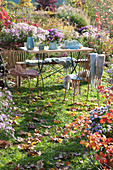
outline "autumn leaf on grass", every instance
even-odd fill
[[[70,168],[70,163],[68,162],[65,163],[65,162],[59,159],[59,161],[55,163],[56,168],[63,170],[69,170]]]
[[[50,136],[50,141],[59,142],[57,143],[62,143],[63,140],[60,138],[55,137],[57,136],[54,137]]]
[[[7,165],[13,165],[15,163],[11,162],[8,162]]]
[[[46,104],[45,103],[44,107],[51,107],[53,105],[50,103]]]
[[[86,141],[85,140],[81,140],[80,143],[81,145],[85,145],[86,143]]]
[[[68,159],[72,156],[71,155],[66,153],[67,152],[62,151],[59,155],[55,155],[54,159]]]
[[[56,127],[55,130],[56,133],[60,133],[62,129],[61,127]]]
[[[22,131],[21,129],[19,133],[17,134],[19,135],[24,135],[31,136],[31,133]]]
[[[16,120],[13,120],[13,125],[21,126],[20,125]]]
[[[49,128],[49,129],[53,126],[44,125],[40,125],[45,128]]]
[[[14,170],[27,169],[41,170],[45,170],[44,167],[44,165],[43,160],[39,160],[36,164],[30,163],[29,162],[26,166],[25,164],[23,165],[18,164],[14,169]]]
[[[37,145],[27,144],[21,144],[17,145],[17,148],[23,150],[33,150],[36,146]]]
[[[42,152],[41,151],[29,150],[28,153],[29,156],[33,155],[32,156],[38,155],[36,156],[41,156],[42,154]]]
[[[46,120],[35,118],[37,117],[33,117],[33,120],[41,124],[42,123],[47,123]]]
[[[50,135],[50,130],[49,132],[47,128],[46,130],[43,134],[43,135],[48,136]]]
[[[29,128],[27,129],[35,129],[36,127],[34,123],[28,123],[27,127]]]
[[[20,137],[17,137],[16,141],[19,142],[24,142],[24,139]]]
[[[67,130],[63,132],[63,135],[68,135],[66,134],[70,131],[68,130]]]
[[[61,123],[63,122],[59,120],[55,120],[52,122],[57,123]]]
[[[0,140],[0,148],[4,148],[4,149],[10,146],[12,146],[12,144],[11,143],[4,140]]]

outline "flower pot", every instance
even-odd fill
[[[58,49],[58,46],[56,41],[52,42],[50,42],[49,45],[49,50],[53,50]]]

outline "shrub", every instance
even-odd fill
[[[70,23],[76,23],[77,28],[83,27],[87,25],[88,25],[87,21],[81,16],[78,14],[73,14],[75,15],[71,15],[70,18]]]
[[[87,15],[83,10],[76,8],[74,8],[68,5],[64,5],[62,6],[57,9],[56,10],[57,16],[60,18],[62,18],[62,20],[66,20],[67,22],[71,22],[69,23],[77,26],[77,28],[79,28],[82,26],[85,26],[89,24],[90,20],[89,22],[89,17]]]
[[[100,53],[98,54],[105,53],[106,55],[106,57],[108,57],[112,55],[113,53],[113,39],[111,38],[109,38],[109,34],[108,31],[102,30],[99,32],[98,33],[98,28],[93,26],[86,26],[88,27],[83,27],[79,29],[78,30],[79,34],[80,33],[79,41],[85,46],[89,47],[94,48],[95,52]]]
[[[7,9],[12,10],[16,9],[17,8],[17,4],[16,3],[12,1],[8,1],[7,4]]]
[[[47,10],[54,11],[55,7],[55,3],[57,3],[57,0],[34,0],[38,3],[37,8],[37,10],[44,9],[42,10],[46,10],[49,11]]]
[[[62,19],[55,18],[53,17],[54,18],[47,17],[46,20],[47,21],[43,23],[42,21],[40,24],[41,25],[42,23],[42,27],[46,30],[54,28],[57,28],[58,30],[62,30],[64,34],[63,39],[63,40],[67,39],[71,40],[72,39],[77,39],[78,35],[78,32],[75,31],[75,27],[74,27],[67,22],[66,21],[62,21]]]
[[[9,28],[11,24],[12,24],[11,19],[8,15],[7,11],[4,10],[0,8],[1,9],[0,14],[0,31],[3,27],[8,28]]]

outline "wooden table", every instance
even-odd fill
[[[72,55],[75,51],[76,52],[78,53],[76,63],[77,64],[73,63],[73,59],[72,61],[72,65],[73,69],[72,68],[71,74],[75,71],[76,73],[76,68],[80,57],[80,53],[83,52],[88,52],[88,53],[93,51],[93,48],[83,47],[79,49],[65,49],[60,47],[62,46],[57,47],[59,48],[55,50],[49,50],[49,47],[47,46],[45,46],[44,49],[45,50],[39,51],[39,49],[40,48],[36,47],[32,50],[27,50],[27,48],[25,47],[20,47],[20,49],[25,51],[29,54],[36,54],[37,57],[40,53],[41,54],[44,56],[45,54],[56,53],[66,53],[64,52],[70,53],[71,58],[74,56]],[[39,71],[42,78],[42,82],[43,80],[43,78],[41,74],[41,69],[42,69],[39,64]],[[44,90],[44,85],[43,88]]]
[[[20,47],[20,49],[25,51],[30,54],[34,54],[32,53],[36,54],[39,53],[37,54],[48,53],[55,53],[68,52],[66,53],[71,52],[86,52],[84,51],[89,52],[90,52],[94,50],[93,48],[83,47],[80,49],[64,49],[60,47],[62,46],[57,47],[59,48],[55,50],[49,50],[49,47],[47,46],[43,49],[45,50],[39,51],[38,47],[36,47],[32,50],[27,50],[27,48],[25,47]]]
[[[60,47],[62,46],[57,47],[59,48],[55,50],[49,50],[49,47],[47,46],[45,46],[44,49],[45,50],[39,51],[39,49],[40,48],[36,47],[32,50],[27,50],[27,48],[25,47],[20,47],[20,49],[25,51],[29,54],[37,54],[35,55],[43,54],[58,53],[66,53],[64,52],[70,53],[71,58],[72,57],[72,53],[77,52],[78,54],[77,58],[77,62],[76,63],[78,62],[79,56],[80,58],[80,53],[83,52],[88,52],[88,53],[94,50],[93,48],[83,47],[79,49],[64,49]],[[73,68],[73,69],[71,73],[73,73],[74,70],[76,73],[76,69],[77,63],[76,66],[75,67],[73,63],[72,62]]]

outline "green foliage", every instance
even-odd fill
[[[7,9],[12,10],[17,10],[15,9],[19,6],[17,4],[12,1],[8,1],[7,4]]]
[[[89,24],[88,23],[85,19],[86,18],[82,18],[84,17],[78,14],[73,14],[75,15],[71,15],[70,18],[70,23],[72,23],[76,24],[77,28],[83,27]]]
[[[63,22],[64,20],[66,21],[78,28],[82,27],[81,26],[85,27],[83,26],[89,25],[89,19],[86,13],[80,9],[77,9],[72,7],[68,5],[67,6],[65,5],[62,7],[58,7],[60,8],[56,9],[57,16],[60,18],[62,18]]]
[[[80,85],[81,90],[81,94],[76,95],[76,103],[72,106],[72,98],[73,92],[71,89],[67,92],[67,96],[68,100],[64,102],[64,92],[62,83],[63,81],[63,77],[60,73],[56,73],[49,78],[44,79],[45,89],[45,94],[43,97],[43,90],[41,81],[39,81],[39,97],[36,97],[36,80],[31,80],[31,86],[33,89],[31,92],[31,105],[28,104],[28,92],[26,95],[26,88],[28,88],[27,80],[23,80],[21,87],[13,87],[10,89],[13,95],[13,99],[15,103],[15,107],[21,108],[19,110],[15,110],[12,120],[16,120],[19,124],[14,124],[15,134],[17,139],[14,143],[11,138],[10,141],[14,145],[5,149],[1,148],[0,151],[1,159],[0,161],[1,169],[8,169],[8,170],[16,168],[22,169],[29,169],[27,168],[35,169],[32,167],[38,165],[38,161],[43,160],[44,168],[47,169],[56,168],[56,165],[61,165],[65,164],[68,169],[85,170],[91,169],[94,170],[95,168],[87,162],[91,161],[87,157],[84,147],[79,144],[80,140],[74,136],[77,135],[72,132],[71,137],[69,135],[63,136],[65,125],[70,123],[81,114],[81,111],[85,113],[90,109],[96,107],[97,103],[97,92],[95,88],[93,92],[90,89],[89,97],[89,101],[86,101],[87,89],[87,84],[84,83]],[[54,71],[52,67],[45,65],[42,71],[44,77],[50,72]],[[102,78],[102,85],[106,85],[105,78],[109,76],[104,74]],[[103,107],[105,99],[100,96],[100,105]],[[55,68],[60,68],[60,66],[56,65]],[[2,139],[6,140],[5,136],[3,137]],[[33,144],[32,148],[28,147]],[[59,159],[63,160],[59,163]],[[28,148],[24,148],[25,145]],[[21,134],[25,131],[26,133]],[[21,141],[24,140],[24,142]]]

